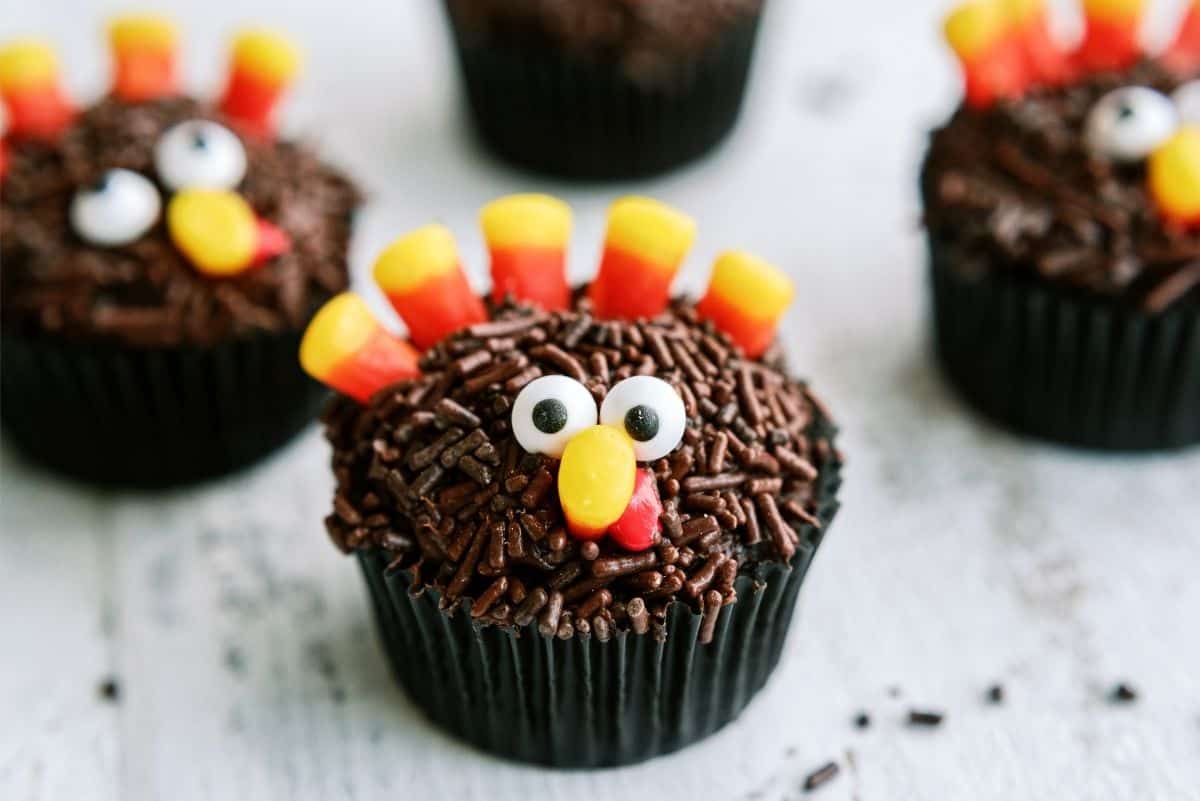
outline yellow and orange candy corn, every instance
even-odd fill
[[[152,15],[129,15],[116,18],[109,23],[108,32],[113,61],[113,77],[112,94],[121,100],[132,103],[143,102],[173,95],[177,92],[178,30],[168,18]]]
[[[285,232],[274,225],[257,217],[247,202],[237,193],[221,190],[191,189],[178,192],[172,197],[167,210],[167,229],[176,246],[198,271],[213,277],[228,277],[236,275],[290,250],[291,244]]]
[[[571,301],[571,291],[566,278],[566,253],[571,231],[571,212],[567,204],[556,198],[538,194],[518,194],[500,198],[486,205],[481,212],[481,222],[490,255],[493,300],[498,302],[508,295],[550,311],[567,310]]]
[[[1140,40],[1141,28],[1147,0],[1084,0],[1085,31],[1083,40],[1075,54],[1075,60],[1080,68],[1088,72],[1119,71],[1131,67],[1143,54]]]
[[[347,292],[334,297],[319,310],[305,331],[300,348],[300,361],[303,368],[310,376],[334,390],[366,403],[376,391],[393,383],[419,375],[419,355],[409,344],[390,333],[377,321],[363,300],[357,295]]]
[[[1148,162],[1148,176],[1150,192],[1156,203],[1160,214],[1170,226],[1191,230],[1200,229],[1200,126],[1186,125],[1151,155]]]
[[[27,39],[10,42],[0,48],[0,95],[6,108],[8,123],[7,135],[16,138],[51,140],[57,137],[70,123],[74,116],[74,109],[67,99],[60,83],[57,58],[52,48],[41,40]]]
[[[488,318],[482,301],[471,288],[462,269],[453,236],[444,226],[428,225],[399,238],[380,255],[374,266],[374,278],[396,311],[408,326],[412,342],[421,350],[427,349],[449,334]]]
[[[694,240],[696,227],[691,218],[664,204],[648,198],[632,196],[617,200],[610,208],[604,248],[599,269],[588,291],[595,314],[604,319],[632,319],[653,317],[665,309],[669,301],[671,284]]]
[[[778,268],[755,256],[744,252],[733,251],[722,254],[716,261],[706,294],[696,306],[701,318],[710,320],[739,346],[749,358],[759,358],[774,340],[779,320],[793,299],[794,291],[791,282]]]
[[[1171,70],[1180,74],[1190,74],[1200,69],[1200,0],[1191,0],[1175,39],[1161,57],[1162,62]]]
[[[265,138],[273,137],[275,132],[275,112],[280,101],[299,71],[301,62],[300,52],[288,39],[277,33],[264,30],[251,30],[239,34],[234,41],[230,72],[227,85],[219,105],[221,111],[238,125],[244,133]]]
[[[968,0],[950,13],[944,24],[944,36],[959,60],[964,78],[966,102],[973,108],[986,109],[998,100],[1020,98],[1028,88],[1030,77],[1027,71],[1025,54],[1013,20],[1000,0]]]
[[[1055,40],[1051,30],[1045,0],[1004,0],[1005,6],[1015,38],[1024,60],[1026,78],[1048,86],[1056,86],[1068,83],[1074,76],[1075,72],[1069,53]]]

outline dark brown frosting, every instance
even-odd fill
[[[1094,104],[1112,90],[1131,85],[1148,86],[1168,93],[1186,81],[1147,61],[1127,73],[1095,75],[1065,89],[1036,89],[1017,102],[1002,102],[984,112],[961,107],[944,127],[934,131],[921,178],[926,227],[938,245],[952,248],[963,271],[1010,270],[1061,285],[1116,298],[1155,312],[1180,303],[1200,303],[1200,234],[1181,232],[1163,224],[1148,193],[1145,163],[1118,165],[1092,155],[1084,140],[1085,121]]]
[[[482,622],[505,626],[537,620],[544,634],[564,636],[590,632],[602,638],[618,628],[644,629],[661,623],[671,602],[685,602],[706,617],[700,641],[710,634],[722,607],[737,600],[733,581],[762,562],[787,563],[799,548],[814,548],[834,510],[821,502],[832,495],[841,458],[832,444],[833,428],[827,412],[806,386],[784,375],[778,355],[747,362],[725,337],[697,321],[693,306],[681,301],[652,321],[637,323],[593,321],[583,300],[574,311],[546,314],[511,305],[498,310],[493,319],[447,338],[423,356],[423,377],[379,391],[367,406],[340,396],[325,415],[337,484],[334,512],[326,521],[332,540],[343,551],[380,548],[390,553],[393,568],[411,571],[415,587],[436,588],[448,605],[471,600],[471,614]],[[585,544],[566,533],[556,489],[557,460],[523,451],[510,430],[512,402],[526,384],[541,375],[566,374],[582,381],[599,404],[613,385],[633,374],[653,374],[677,387],[689,419],[682,444],[651,465],[664,506],[661,542],[640,554],[627,552],[608,538]]]
[[[633,77],[650,81],[667,79],[672,66],[703,51],[729,27],[761,11],[764,0],[447,0],[448,6],[460,29],[480,38],[558,47],[585,57],[615,61]]]
[[[0,198],[0,305],[4,332],[53,336],[88,341],[116,341],[135,346],[206,345],[255,332],[301,329],[317,306],[348,285],[347,252],[352,215],[360,197],[353,184],[306,149],[290,142],[244,142],[249,165],[238,191],[261,217],[281,227],[292,239],[292,251],[234,278],[216,279],[198,273],[171,243],[162,219],[140,239],[127,246],[100,249],[77,237],[68,221],[68,208],[76,190],[95,181],[104,171],[117,167],[135,170],[154,180],[153,147],[162,132],[177,122],[196,117],[221,121],[215,110],[189,99],[176,98],[131,106],[108,98],[84,112],[55,145],[10,142],[10,162]]]

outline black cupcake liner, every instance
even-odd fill
[[[473,32],[447,8],[465,83],[468,106],[478,132],[484,143],[501,158],[533,170],[567,178],[592,179],[633,178],[656,174],[698,158],[724,139],[739,118],[762,11],[736,22],[697,57],[672,65],[672,80],[659,85],[636,81],[615,61],[592,60],[546,43],[513,36]]]
[[[540,635],[536,620],[521,629],[479,624],[469,616],[469,599],[443,610],[438,590],[413,591],[410,571],[388,568],[388,556],[380,550],[359,551],[359,563],[368,586],[382,642],[397,680],[432,722],[479,748],[510,759],[563,768],[605,767],[632,764],[674,751],[713,733],[735,718],[763,686],[780,659],[800,586],[838,507],[839,468],[832,466],[822,476],[818,514],[822,528],[805,527],[791,564],[763,563],[736,580],[737,602],[722,608],[711,643],[698,643],[702,617],[680,601],[670,605],[664,637],[621,630],[606,641],[579,635],[566,640]]]
[[[967,274],[957,248],[944,242],[930,241],[935,348],[946,374],[964,397],[986,415],[1018,432],[1065,444],[1096,449],[1131,451],[1174,449],[1200,442],[1200,306],[1187,300],[1162,314],[1148,314],[1117,300],[1055,286],[1003,270],[984,270],[982,275]]]
[[[142,349],[112,344],[89,344],[5,334],[0,338],[0,415],[6,434],[29,458],[76,478],[104,485],[153,488],[191,482],[224,474],[250,463],[285,443],[315,418],[328,391],[302,373],[298,363],[300,331],[238,339],[209,348],[186,346]]]

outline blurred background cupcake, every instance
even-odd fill
[[[1050,33],[1053,27],[1040,0],[976,0],[960,6],[946,21],[946,36],[962,64],[967,98],[947,124],[933,133],[921,181],[931,258],[937,352],[948,376],[967,399],[984,412],[1019,431],[1070,444],[1109,449],[1175,448],[1200,441],[1200,81],[1200,3],[1191,2],[1165,50],[1152,54],[1144,48],[1143,16],[1148,4],[1139,0],[1085,0],[1085,31],[1079,44],[1067,47]]]
[[[749,73],[764,0],[454,0],[445,0],[462,70],[471,116],[484,143],[502,158],[531,169],[565,177],[595,179],[638,177],[658,173],[688,162],[710,150],[728,134],[738,118]]]
[[[114,67],[110,94],[88,108],[79,108],[63,93],[54,52],[41,41],[21,40],[0,48],[0,88],[9,121],[3,144],[0,228],[4,430],[27,455],[73,475],[105,484],[164,485],[212,476],[248,463],[286,441],[310,421],[324,394],[294,363],[301,333],[316,308],[348,284],[347,247],[358,193],[347,180],[304,148],[276,139],[274,114],[299,67],[299,53],[285,38],[265,31],[247,31],[235,40],[226,87],[214,103],[191,99],[177,85],[179,34],[168,20],[147,15],[116,19],[108,30]]]

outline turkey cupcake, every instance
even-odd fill
[[[470,114],[483,142],[498,155],[523,167],[560,176],[590,179],[630,178],[658,173],[693,160],[710,150],[728,134],[739,117],[765,0],[590,0],[586,2],[546,2],[542,0],[445,0],[464,81]]]
[[[432,721],[479,747],[510,758],[560,767],[610,766],[642,761],[697,741],[734,719],[766,681],[780,657],[801,583],[836,511],[841,461],[829,413],[804,383],[789,377],[774,343],[776,325],[793,292],[779,270],[747,252],[727,252],[716,261],[707,292],[699,302],[671,296],[671,283],[694,237],[691,219],[653,200],[626,197],[612,205],[598,273],[587,287],[569,288],[563,267],[572,216],[565,204],[546,196],[522,195],[499,199],[482,210],[494,288],[483,300],[466,283],[450,231],[433,225],[400,238],[378,258],[374,277],[411,332],[411,343],[390,333],[355,295],[341,295],[318,313],[301,344],[305,369],[338,392],[324,416],[337,488],[326,529],[340,551],[355,554],[370,592],[383,644],[399,682]]]
[[[921,180],[930,249],[937,352],[948,377],[972,405],[1016,431],[1071,445],[1118,450],[1174,449],[1200,441],[1200,81],[1200,2],[1191,4],[1170,46],[1151,55],[1141,46],[1142,1],[1094,0],[1084,3],[1085,33],[1071,48],[1052,38],[1046,12],[1038,0],[972,1],[951,13],[945,34],[963,66],[966,100],[945,126],[933,133]]]
[[[212,103],[185,96],[177,84],[178,33],[166,19],[139,16],[116,19],[109,28],[114,74],[108,96],[81,109],[61,90],[55,53],[39,40],[16,41],[0,48],[0,90],[9,123],[0,147],[0,343],[3,352],[2,415],[5,432],[28,456],[76,477],[107,484],[161,486],[214,476],[251,462],[285,442],[314,418],[325,393],[294,364],[301,333],[317,308],[347,286],[347,242],[358,193],[345,178],[306,149],[276,137],[274,114],[298,67],[298,53],[286,39],[266,31],[247,31],[234,41],[228,81]]]

